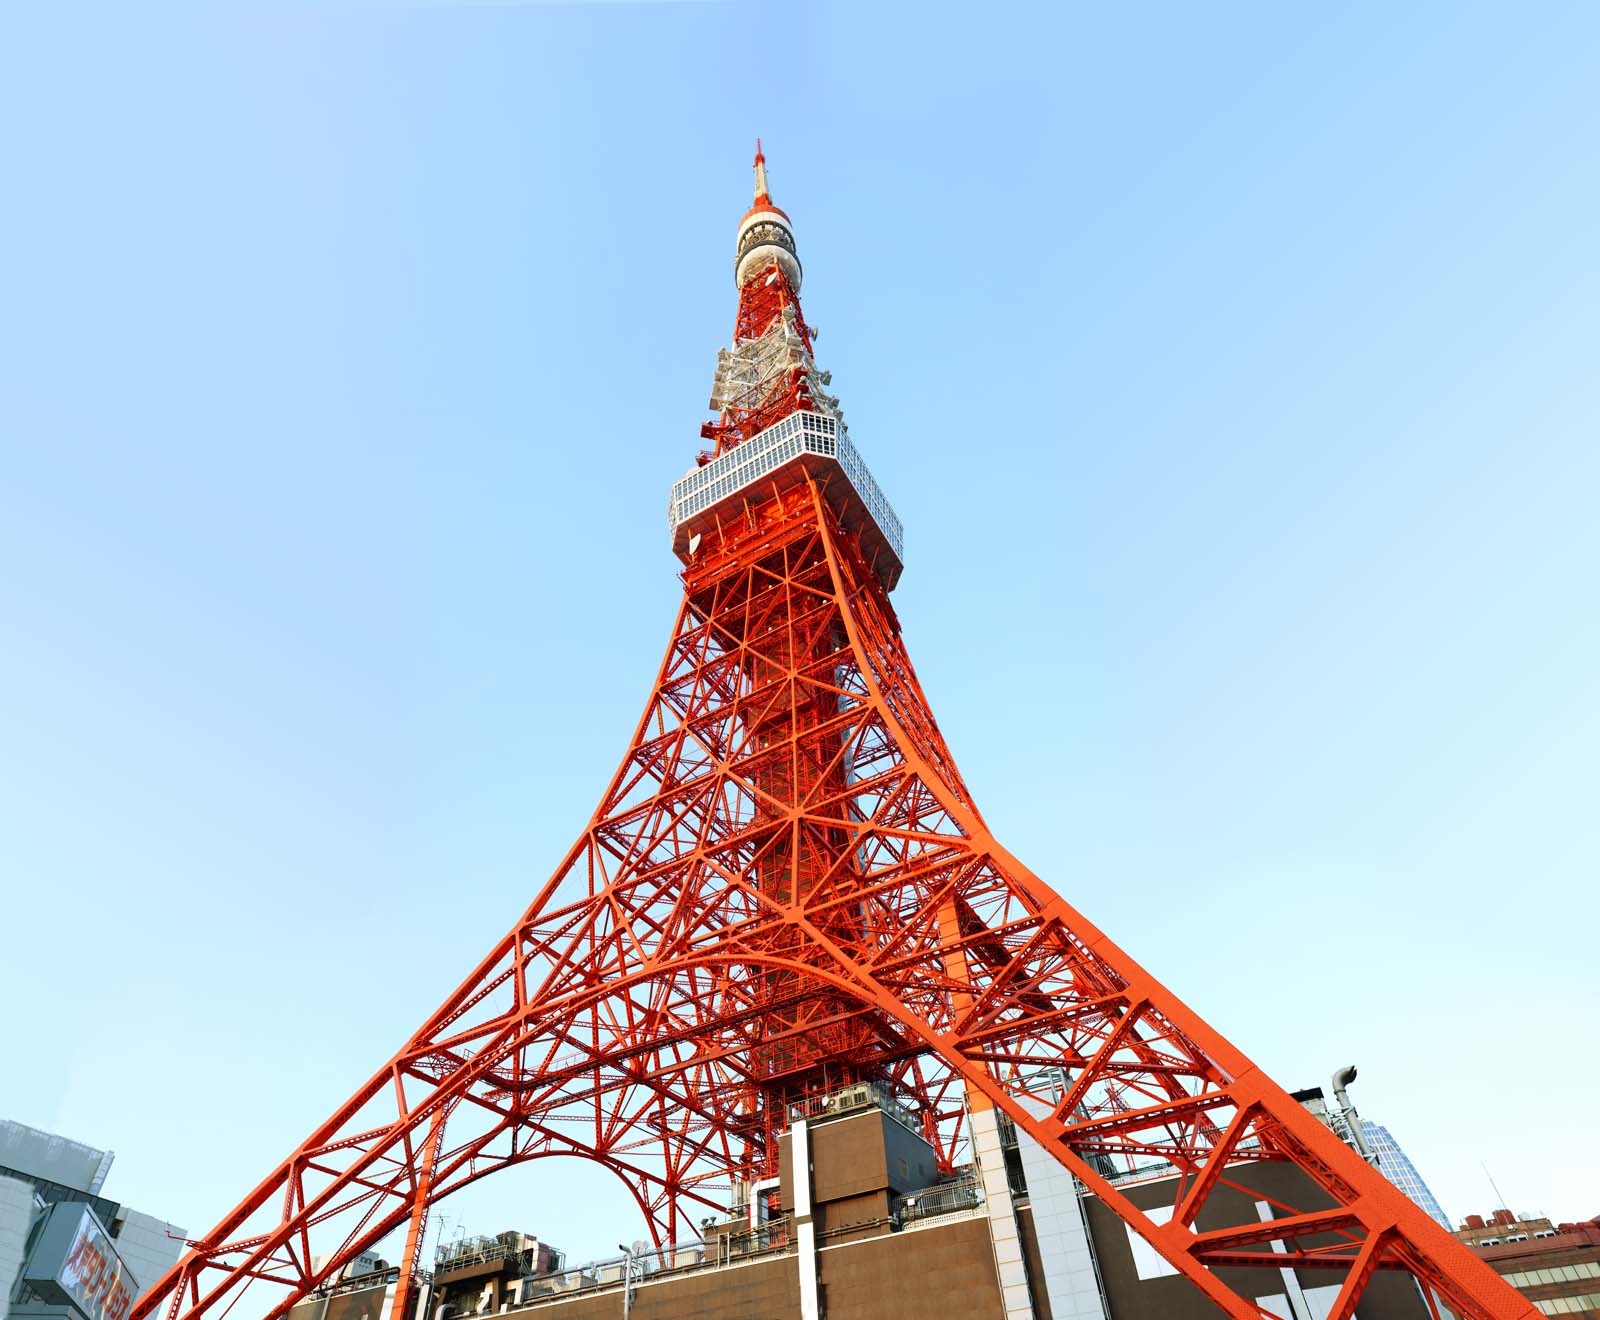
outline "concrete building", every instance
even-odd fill
[[[1515,1215],[1501,1208],[1488,1216],[1469,1215],[1454,1236],[1471,1247],[1545,1315],[1561,1315],[1600,1320],[1600,1217],[1586,1222],[1555,1225],[1547,1218]]]
[[[819,1113],[794,1122],[784,1138],[777,1186],[741,1189],[727,1220],[706,1223],[703,1242],[573,1265],[542,1241],[516,1232],[441,1247],[410,1320],[464,1320],[472,1316],[525,1315],[531,1320],[689,1320],[920,1320],[951,1315],[970,1320],[1214,1320],[1216,1308],[1044,1151],[992,1109],[970,1114],[974,1165],[940,1176],[934,1152],[905,1113],[867,1084],[832,1095]],[[1271,1219],[1274,1201],[1315,1209],[1332,1205],[1290,1167],[1242,1159],[1228,1169],[1238,1189],[1201,1213],[1200,1231],[1240,1213]],[[1282,1320],[1323,1320],[1338,1289],[1322,1271],[1242,1270],[1233,1281]],[[388,1320],[395,1271],[376,1269],[301,1301],[290,1320]],[[1360,1320],[1426,1320],[1427,1309],[1411,1280],[1385,1273],[1375,1278],[1360,1307]],[[1172,1205],[1176,1192],[1173,1169],[1160,1165],[1114,1176],[1117,1190],[1147,1209]]]
[[[0,1121],[0,1317],[49,1315],[84,1320],[114,1320],[179,1257],[185,1230],[106,1198],[102,1193],[114,1154],[10,1121]],[[105,1262],[104,1285],[94,1296],[70,1286],[73,1255],[81,1261],[87,1253]]]

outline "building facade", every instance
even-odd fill
[[[974,1164],[941,1176],[935,1152],[903,1111],[871,1085],[857,1084],[831,1096],[815,1111],[794,1119],[782,1140],[782,1163],[775,1184],[738,1189],[728,1218],[706,1224],[699,1242],[575,1265],[547,1244],[519,1232],[443,1245],[416,1290],[417,1306],[407,1318],[390,1316],[397,1272],[382,1262],[298,1302],[289,1320],[462,1320],[483,1316],[526,1316],[530,1320],[750,1320],[923,1320],[946,1315],[972,1320],[1213,1320],[1217,1308],[1036,1144],[991,1109],[969,1114]],[[1285,1202],[1313,1208],[1332,1204],[1282,1166],[1250,1160],[1246,1151],[1227,1171],[1233,1202],[1210,1213],[1271,1219]],[[1324,1320],[1338,1288],[1321,1270],[1238,1271],[1259,1306],[1284,1320]],[[1410,1279],[1386,1273],[1372,1283],[1360,1304],[1360,1320],[1426,1320],[1428,1309]],[[1109,1174],[1119,1192],[1152,1212],[1174,1203],[1177,1182],[1170,1165]]]
[[[117,1320],[177,1259],[185,1240],[185,1230],[107,1198],[103,1192],[114,1154],[11,1121],[0,1121],[0,1317],[60,1317],[64,1320]]]
[[[1525,1295],[1543,1314],[1600,1320],[1600,1217],[1586,1222],[1555,1225],[1547,1218],[1515,1215],[1504,1208],[1487,1216],[1469,1215],[1455,1236],[1474,1250],[1512,1286]]]

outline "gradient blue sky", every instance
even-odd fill
[[[1452,1216],[1492,1206],[1482,1161],[1517,1207],[1573,1219],[1596,1213],[1599,706],[1596,177],[1600,9],[1591,4],[884,8],[721,4],[371,4],[14,4],[0,12],[0,880],[0,1001],[7,1005],[0,1113],[118,1151],[109,1193],[201,1231],[377,1065],[507,926],[583,824],[638,715],[677,601],[664,517],[666,488],[692,461],[715,354],[732,322],[731,246],[758,131],[806,261],[806,303],[857,441],[907,525],[908,568],[895,600],[941,725],[998,834],[1285,1085],[1306,1086],[1354,1060],[1358,1104],[1394,1131]],[[446,1211],[473,1232],[522,1225],[582,1257],[634,1236],[620,1190],[573,1167],[514,1171]]]

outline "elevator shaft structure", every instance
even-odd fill
[[[965,1155],[967,1110],[998,1107],[1229,1317],[1260,1320],[1246,1280],[1258,1271],[1315,1269],[1340,1285],[1330,1320],[1349,1320],[1375,1270],[1409,1273],[1432,1307],[1472,1320],[1531,1320],[1538,1313],[993,837],[953,761],[911,664],[889,596],[904,566],[902,527],[851,441],[799,304],[801,269],[788,217],[771,202],[758,149],[755,202],[741,222],[734,265],[740,300],[733,344],[719,355],[704,453],[670,494],[671,544],[682,562],[683,599],[649,701],[591,820],[521,917],[409,1040],[228,1213],[136,1306],[131,1319],[220,1320],[249,1287],[273,1296],[243,1313],[276,1317],[369,1246],[408,1225],[415,1240],[428,1205],[503,1168],[546,1158],[583,1158],[622,1179],[658,1246],[681,1240],[775,1170],[780,1131],[838,1085],[868,1081],[910,1115],[948,1167]],[[1305,1197],[1236,1221],[1234,1170],[1265,1161],[1287,1167]],[[1120,1174],[1153,1167],[1173,1173],[1171,1206],[1142,1210],[1119,1185]]]

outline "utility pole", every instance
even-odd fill
[[[632,1248],[619,1243],[619,1248],[624,1254],[624,1284],[622,1316],[624,1320],[629,1320],[631,1309],[631,1298],[633,1286],[635,1254]]]

